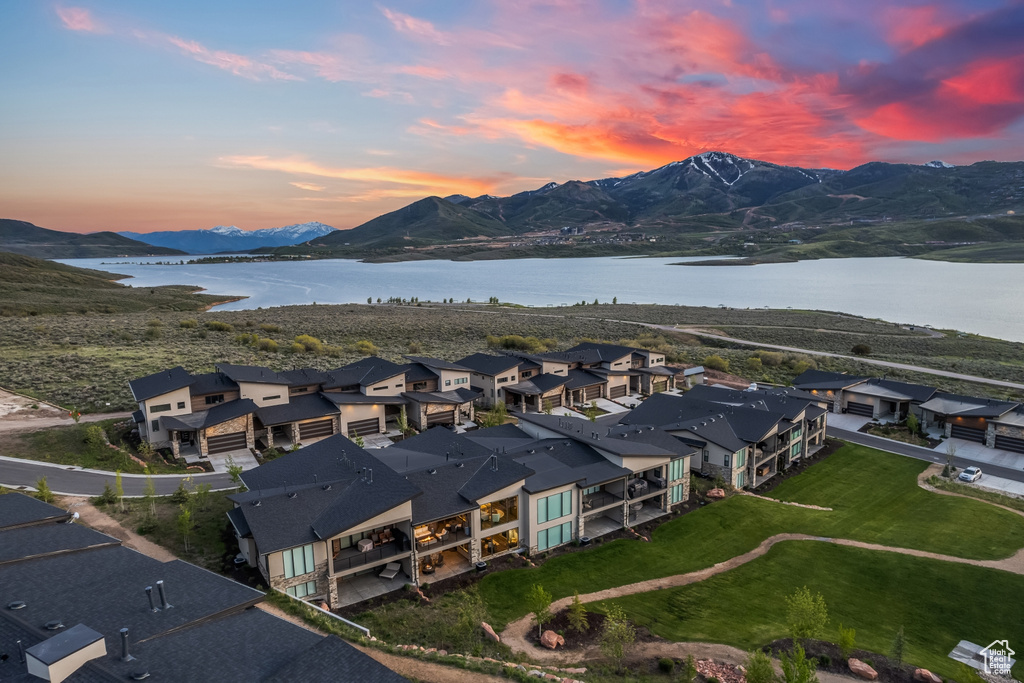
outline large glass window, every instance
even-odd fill
[[[543,523],[568,515],[572,513],[572,498],[571,491],[566,491],[561,493],[538,499],[537,504],[537,523]]]
[[[481,527],[486,529],[495,526],[512,522],[518,521],[518,496],[513,496],[508,498],[481,505]]]
[[[314,560],[313,543],[303,546],[286,550],[282,552],[283,558],[285,579],[310,573],[314,570]]]
[[[677,480],[683,478],[685,471],[685,458],[680,458],[670,462],[669,469],[669,480]]]
[[[736,452],[735,457],[735,465],[737,468],[745,466],[746,458],[746,447]]]
[[[150,414],[155,413],[170,411],[171,407],[170,402],[165,404],[158,404],[150,406],[149,410]]]
[[[572,525],[570,521],[538,532],[538,550],[545,550],[568,542],[572,540]]]
[[[287,594],[297,598],[303,598],[313,594],[316,592],[316,581],[310,581],[308,582],[289,587],[285,590]]]
[[[669,492],[670,498],[669,503],[673,504],[681,502],[683,499],[683,493],[684,487],[682,484],[671,486]]]
[[[742,471],[737,474],[736,484],[737,488],[743,488],[746,484],[745,478],[746,474],[746,471]]]
[[[791,457],[796,457],[800,455],[802,448],[802,443],[798,442],[793,445],[791,449]]]

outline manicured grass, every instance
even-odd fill
[[[785,598],[803,585],[824,596],[831,620],[821,638],[835,642],[839,624],[856,629],[856,648],[888,654],[895,634],[901,625],[905,628],[906,644],[904,660],[950,678],[958,675],[957,665],[946,656],[961,639],[986,645],[996,639],[1008,638],[1011,644],[1024,642],[1024,626],[1019,609],[1024,590],[1024,576],[992,569],[810,541],[794,541],[777,544],[765,556],[733,570],[685,587],[634,595],[594,604],[598,611],[613,602],[625,610],[630,619],[669,640],[723,643],[750,650],[787,636]]]
[[[978,501],[943,496],[920,489],[915,480],[927,463],[848,444],[824,461],[784,483],[772,493],[781,499],[832,507],[833,511],[820,511],[781,505],[745,496],[735,496],[661,525],[655,532],[650,543],[625,539],[601,545],[593,550],[553,558],[536,569],[512,570],[486,577],[479,586],[493,623],[500,626],[527,613],[523,598],[533,583],[541,584],[557,599],[578,591],[582,594],[648,579],[694,571],[747,552],[773,534],[798,533],[849,539],[923,550],[975,559],[1007,558],[1024,545],[1024,518]]]
[[[1024,499],[1001,494],[992,491],[958,483],[939,476],[934,475],[929,478],[928,483],[936,488],[943,490],[1002,505],[1024,512]]]

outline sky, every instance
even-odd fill
[[[506,195],[558,181],[622,176],[714,149],[781,164],[847,169],[872,160],[913,163],[1024,160],[1024,1],[735,0],[603,2],[599,0],[406,1],[323,0],[167,1],[94,0],[60,3],[40,1],[0,3],[0,217],[26,220],[48,228],[80,232],[201,229],[223,224],[258,229],[318,220],[344,230],[429,195]]]

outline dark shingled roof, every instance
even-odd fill
[[[486,375],[497,375],[518,367],[523,362],[520,358],[509,355],[496,356],[482,353],[476,353],[458,360],[457,364],[467,368],[476,373]]]
[[[505,387],[506,391],[510,391],[525,395],[541,395],[549,392],[570,382],[570,378],[563,376],[548,373],[522,380],[518,384]]]
[[[145,416],[142,410],[137,410],[132,413],[132,419],[134,423],[139,424],[145,421]]]
[[[479,457],[488,455],[490,451],[469,439],[464,435],[456,433],[443,426],[435,426],[417,435],[405,439],[398,444],[401,449],[455,459],[462,459]]]
[[[335,403],[324,398],[318,394],[302,394],[290,397],[289,403],[260,407],[256,411],[256,415],[264,425],[274,425],[335,415],[339,414],[339,409]]]
[[[161,425],[167,429],[180,430],[184,431],[207,428],[257,411],[257,405],[250,399],[241,399],[215,405],[209,409],[195,413],[172,416],[164,416],[160,418]]]
[[[636,424],[662,426],[671,425],[700,416],[712,414],[720,412],[724,409],[722,405],[713,403],[691,396],[692,392],[697,391],[696,387],[682,396],[678,396],[662,393],[652,395],[631,411],[619,419],[622,424]]]
[[[5,529],[0,535],[0,565],[17,561],[21,558],[43,556],[67,550],[78,550],[120,544],[119,540],[78,524],[44,523],[44,524]],[[7,498],[11,493],[0,497]]]
[[[308,368],[302,368],[291,370],[278,373],[278,375],[287,380],[290,386],[305,386],[322,384],[326,378],[325,373],[319,370]]]
[[[435,358],[409,355],[403,356],[413,363],[419,364],[431,368],[435,368],[444,370],[463,371],[470,371],[470,368],[451,362]]]
[[[168,370],[164,370],[144,377],[138,378],[129,382],[130,389],[136,401],[143,401],[190,385],[194,379],[184,368],[178,366]]]
[[[297,681],[349,681],[363,683],[407,683],[407,679],[390,670],[370,657],[363,655],[352,646],[336,637],[332,636],[323,639],[307,652],[302,653],[265,680],[276,683],[293,683]]]
[[[496,451],[500,452],[507,449],[512,449],[536,441],[533,437],[516,426],[511,424],[505,424],[498,426],[475,430],[465,434],[466,438],[487,448],[493,452]]]
[[[286,385],[290,383],[285,377],[267,368],[259,366],[248,366],[220,363],[216,365],[218,370],[236,383],[243,382],[249,383],[276,384]]]
[[[240,477],[249,490],[229,497],[239,505],[262,554],[318,540],[328,538],[416,497],[420,491],[382,461],[339,434],[245,472]],[[372,469],[372,482],[367,474]]]
[[[908,383],[885,379],[874,378],[868,382],[908,396],[915,402],[925,402],[936,394],[937,389],[934,387],[912,383]]]
[[[402,366],[405,373],[406,384],[410,383],[433,380],[439,380],[439,375],[426,366],[418,363],[410,363]]]
[[[16,493],[5,495],[0,495],[0,530],[32,524],[49,522],[67,519],[70,513],[28,495]]]
[[[630,469],[615,465],[589,446],[571,439],[559,438],[541,440],[510,450],[509,455],[517,462],[532,469],[535,473],[526,480],[523,488],[530,493],[536,493],[575,482],[583,487],[595,486],[632,474]]]
[[[618,360],[627,355],[631,356],[638,350],[631,347],[626,346],[593,342],[583,342],[567,350],[567,353],[586,351],[591,351],[596,352],[602,362],[610,362],[614,360]]]
[[[789,388],[778,388],[751,390],[739,390],[723,387],[700,385],[689,390],[685,396],[692,399],[700,399],[725,405],[753,407],[783,414],[787,419],[793,420],[810,405],[815,405],[819,398],[800,390]]]
[[[566,386],[569,390],[589,386],[597,384],[603,384],[607,382],[606,378],[585,370],[573,369],[568,372],[568,382]]]
[[[459,494],[471,501],[476,501],[495,492],[523,481],[534,473],[532,469],[507,457],[494,454],[483,461],[478,467],[471,478],[459,489]]]
[[[401,375],[404,383],[405,375],[404,367],[383,359],[375,357],[369,357],[327,372],[322,386],[324,390],[358,385],[363,386],[370,385]]]
[[[811,369],[806,371],[794,379],[792,383],[794,387],[807,390],[816,389],[832,390],[845,388],[865,381],[870,378],[850,375],[843,373],[831,372]]]
[[[194,381],[190,386],[190,395],[194,397],[203,395],[220,393],[238,390],[238,384],[225,375],[218,372],[216,373],[207,373],[194,376]]]
[[[413,513],[412,522],[416,525],[470,511],[478,507],[474,501],[468,500],[459,493],[460,489],[470,480],[487,457],[480,457],[457,461],[453,461],[406,473],[407,480],[423,491],[422,495],[414,499],[412,506]]]
[[[321,392],[319,395],[337,405],[371,404],[394,405],[403,405],[407,402],[401,395],[379,396],[369,396],[361,393],[353,392]]]
[[[592,423],[588,419],[544,414],[524,413],[517,415],[521,422],[532,423],[548,431],[578,440],[596,449],[624,457],[636,456],[669,457],[675,453],[659,447],[634,440],[620,439],[608,436],[608,425],[599,423]]]
[[[436,404],[463,404],[471,402],[480,396],[482,392],[478,389],[471,389],[459,388],[454,390],[434,392],[404,392],[402,396],[419,403]]]

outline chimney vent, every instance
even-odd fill
[[[165,589],[165,585],[163,580],[158,580],[156,583],[160,598],[162,608],[166,610],[172,607],[167,601]]]
[[[152,586],[147,586],[145,589],[149,602],[151,612],[158,612],[159,608],[154,604],[153,594],[153,590]]]
[[[127,662],[136,659],[130,655],[129,650],[128,636],[129,632],[128,628],[120,628],[121,644],[121,662]]]
[[[23,609],[28,605],[23,601],[13,601],[7,604],[10,610],[18,610]]]
[[[48,621],[45,625],[46,630],[54,631],[65,627],[59,618],[58,620],[54,620]]]

